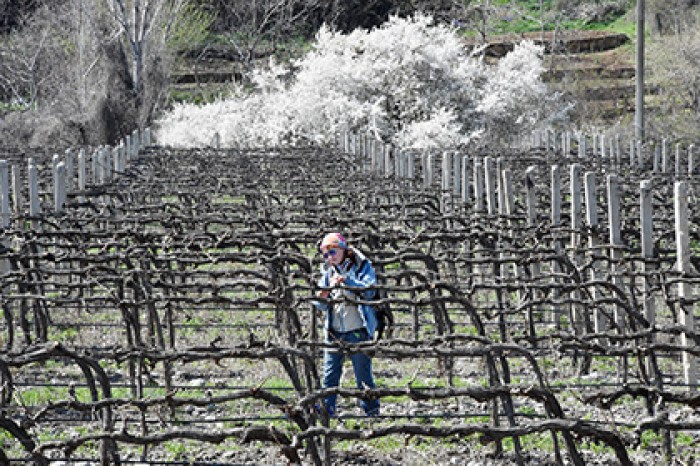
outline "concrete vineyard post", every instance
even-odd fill
[[[41,213],[39,196],[38,175],[38,170],[36,166],[34,158],[30,158],[28,162],[28,171],[29,193],[29,212],[31,217],[37,217]]]
[[[484,158],[484,170],[486,197],[486,201],[487,213],[490,215],[496,215],[498,211],[497,200],[497,176],[495,160],[492,157],[488,156]]]
[[[384,152],[384,176],[389,177],[394,176],[396,173],[393,159],[395,155],[392,151],[391,146],[387,144],[383,144]]]
[[[642,171],[644,164],[644,157],[642,141],[637,139],[636,144],[636,156],[637,168]]]
[[[558,165],[551,166],[551,220],[552,226],[556,227],[560,225],[561,221],[561,178],[560,169]]]
[[[590,234],[588,244],[589,251],[591,255],[595,256],[600,243],[597,231],[599,224],[595,172],[586,172],[584,176],[586,219],[587,223],[590,228]],[[602,311],[597,306],[594,310],[593,318],[594,332],[600,333],[608,329],[608,324]],[[595,281],[601,278],[597,261],[591,264],[590,276],[591,280]],[[597,287],[593,287],[592,299],[596,301],[601,297]]]
[[[497,211],[500,215],[500,213],[504,212],[505,198],[505,189],[503,185],[503,179],[502,174],[504,170],[504,165],[502,156],[496,159],[496,165],[495,169],[496,173],[496,182],[497,206]]]
[[[20,172],[20,167],[14,163],[11,168],[12,186],[13,211],[17,214],[21,214],[23,206],[22,203],[22,182]]]
[[[82,192],[86,190],[87,168],[86,153],[84,149],[80,149],[78,156],[78,190]],[[81,195],[80,200],[84,202],[85,201],[85,197]]]
[[[441,191],[445,192],[449,191],[450,187],[450,177],[451,159],[451,155],[447,152],[442,153],[441,170]]]
[[[441,212],[445,213],[449,212],[450,206],[450,186],[452,174],[451,175],[452,161],[452,156],[450,152],[445,151],[442,155],[441,164],[441,191],[440,196]]]
[[[394,167],[395,177],[398,181],[399,180],[406,178],[406,153],[398,149],[395,149]]]
[[[689,177],[694,175],[696,171],[695,166],[696,162],[695,161],[695,156],[694,145],[692,144],[690,145],[689,145],[687,153],[688,153],[688,175]]]
[[[108,183],[113,179],[113,172],[112,168],[113,164],[112,160],[112,152],[109,146],[103,149],[103,172],[105,177],[103,182]]]
[[[395,179],[401,178],[403,169],[403,160],[401,156],[401,152],[396,148],[393,147],[387,143],[386,148],[387,152],[391,155],[390,159],[393,159],[393,172],[392,174]]]
[[[425,189],[429,189],[433,182],[433,160],[434,158],[432,153],[428,153],[424,160],[424,185]]]
[[[380,160],[378,155],[375,150],[370,153],[370,173],[378,175],[380,175],[382,171],[382,168]]]
[[[461,169],[462,173],[461,178],[461,192],[462,202],[466,204],[469,202],[470,183],[469,168],[469,159],[466,155],[462,157],[462,162]]]
[[[666,138],[662,138],[661,157],[661,173],[668,173],[669,161],[668,159],[669,157],[668,142]]]
[[[527,219],[528,226],[533,226],[536,222],[536,209],[537,205],[535,179],[536,167],[531,166],[526,169],[525,176],[526,199]]]
[[[9,168],[7,160],[0,160],[0,215],[2,228],[5,229],[10,226],[10,210],[9,195],[10,191],[9,180]],[[0,262],[0,272],[4,275],[8,274],[12,269],[9,259],[2,259]],[[0,297],[3,297],[11,290],[7,280],[3,280],[2,288],[0,286]],[[4,248],[11,248],[11,243],[9,239],[2,239],[0,243]],[[6,380],[5,371],[3,374],[3,384],[2,393],[6,392],[6,384],[10,381]],[[9,304],[2,304],[6,314],[8,314]],[[5,400],[3,395],[3,405]]]
[[[618,269],[621,268],[617,264],[622,255],[622,249],[623,245],[621,235],[621,203],[619,191],[619,179],[617,175],[608,175],[607,180],[608,208],[609,236],[609,243],[611,248],[610,255],[612,262],[610,268],[610,273],[612,276],[612,283],[619,287],[622,287],[622,279]],[[626,321],[625,316],[616,304],[614,314],[617,325],[622,329],[626,328]]]
[[[656,314],[655,301],[653,293],[653,286],[649,277],[654,269],[652,262],[654,255],[653,222],[652,183],[648,180],[640,181],[640,213],[641,235],[642,270],[644,274],[643,284],[642,282],[644,313],[647,320],[651,328],[656,324]],[[649,343],[654,343],[655,339],[654,332],[649,335]],[[649,373],[653,373],[652,368],[649,366]]]
[[[54,174],[53,178],[54,188],[54,211],[58,213],[62,212],[65,200],[66,189],[65,182],[65,177],[66,171],[64,162],[58,162],[54,167]]]
[[[635,164],[635,152],[636,142],[632,139],[630,139],[629,144],[629,166],[634,168]]]
[[[535,167],[527,167],[525,174],[527,221],[528,228],[532,228],[536,222],[536,196],[534,179],[536,170]],[[506,210],[509,226],[512,222],[512,218],[515,213],[515,204],[514,200],[512,174],[510,170],[506,169],[503,173],[503,177],[505,190]],[[525,273],[525,265],[513,264],[515,279],[519,281],[525,276],[539,277],[539,268],[534,263],[529,275]],[[530,337],[536,342],[536,329],[533,308],[529,307],[526,314],[526,320]],[[519,289],[516,298],[518,303],[523,301],[523,294]]]
[[[65,159],[64,159],[66,174],[66,191],[69,191],[73,189],[74,185],[73,179],[74,175],[74,153],[72,149],[67,149],[65,152]]]
[[[592,138],[592,151],[594,160],[597,156],[599,144],[599,136],[597,133],[593,133]]]
[[[7,160],[0,160],[0,211],[1,225],[4,229],[10,227],[10,220],[11,216],[9,199],[10,195],[9,168]]]
[[[691,298],[691,286],[686,277],[692,272],[690,260],[689,214],[688,207],[688,186],[685,181],[675,182],[674,191],[675,231],[677,262],[677,268],[681,279],[678,284],[679,312],[679,321],[682,327],[692,334],[696,331],[694,324],[694,304],[685,302],[685,298]],[[684,350],[682,360],[685,382],[693,390],[697,390],[697,357]],[[692,336],[685,332],[681,336],[681,346],[695,347],[695,342]]]
[[[124,146],[121,144],[111,150],[112,155],[113,173],[117,176],[122,171],[121,158],[121,154],[122,152],[120,148]]]
[[[99,174],[98,176],[99,168],[98,164],[99,162],[99,158],[100,148],[93,150],[91,158],[91,169],[90,178],[93,184],[98,184],[99,180]]]
[[[475,200],[475,205],[476,211],[480,212],[484,212],[484,189],[485,189],[484,172],[482,158],[478,157],[475,160],[473,170],[474,168],[474,178]]]
[[[571,208],[570,216],[572,229],[571,238],[571,249],[573,256],[573,260],[576,265],[581,263],[580,251],[581,247],[580,243],[581,239],[582,197],[581,174],[581,164],[573,164],[570,168],[570,186]],[[571,316],[572,320],[571,324],[578,335],[584,330],[582,326],[582,310],[580,304],[572,304],[572,309]],[[580,291],[573,291],[572,296],[575,303],[580,300]]]
[[[653,173],[659,173],[661,170],[661,147],[658,145],[654,145],[654,153],[653,158],[652,169]]]
[[[452,159],[453,164],[452,171],[453,175],[453,179],[452,192],[455,197],[461,195],[462,185],[461,181],[462,171],[461,166],[462,158],[459,153],[455,152]]]

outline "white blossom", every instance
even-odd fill
[[[514,135],[535,125],[548,113],[544,106],[555,102],[541,78],[542,72],[541,49],[530,42],[523,43],[492,67],[487,66],[478,57],[472,56],[463,41],[451,27],[435,24],[431,17],[420,14],[410,18],[393,17],[381,27],[368,31],[359,29],[345,35],[322,26],[313,47],[304,57],[293,63],[294,75],[274,62],[267,71],[257,71],[252,79],[257,91],[202,106],[187,104],[178,105],[158,122],[157,138],[162,144],[185,147],[208,145],[217,132],[224,146],[257,147],[304,143],[326,144],[332,142],[341,130],[369,133],[403,148],[457,148],[490,135]]]

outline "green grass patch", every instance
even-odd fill
[[[626,19],[626,13],[610,20],[596,22],[579,19],[573,19],[564,17],[551,1],[523,1],[517,2],[518,12],[513,6],[513,2],[506,0],[498,0],[491,3],[497,9],[489,18],[488,33],[497,35],[504,34],[518,34],[531,32],[561,30],[601,30],[624,33],[634,38],[635,24]],[[476,36],[477,32],[472,28],[464,32],[466,36]]]
[[[7,113],[14,112],[29,110],[32,106],[28,104],[19,102],[0,102],[0,115]]]
[[[216,197],[212,199],[212,205],[223,204],[243,205],[246,203],[245,196],[241,195],[235,196],[225,194]]]
[[[43,406],[50,402],[68,399],[69,388],[58,386],[39,386],[16,391],[18,395],[22,400],[23,404],[27,406]],[[85,388],[75,388],[76,398],[80,401],[86,402],[90,401],[89,391]]]
[[[388,436],[367,440],[367,444],[382,453],[387,453],[396,451],[400,449],[405,448],[403,436],[395,436]],[[333,447],[339,450],[345,451],[352,450],[356,445],[358,441],[340,441]]]
[[[527,451],[528,450],[543,452],[554,452],[554,445],[552,436],[548,433],[535,433],[520,437],[519,440],[522,448]],[[514,452],[514,439],[509,437],[503,440],[503,446],[505,451]]]
[[[583,449],[587,450],[597,455],[613,455],[614,453],[613,449],[609,446],[603,442],[597,441],[584,441],[582,443]]]
[[[675,434],[674,443],[679,446],[690,446],[697,445],[699,440],[698,440],[697,436],[694,436],[685,432],[679,432]]]
[[[227,89],[228,85],[208,83],[205,85],[190,88],[173,86],[168,90],[167,104],[171,106],[178,103],[183,103],[199,105],[203,105],[212,103],[230,97],[231,91]]]
[[[49,327],[48,339],[54,341],[59,341],[64,343],[75,339],[79,337],[79,333],[78,329],[70,327],[56,326]]]
[[[261,388],[270,389],[288,389],[293,388],[293,385],[289,379],[285,378],[273,377],[269,377],[271,378],[266,379]]]
[[[456,325],[454,328],[454,333],[460,335],[478,336],[478,333],[475,326],[469,325]]]
[[[167,442],[163,444],[164,450],[169,453],[170,456],[174,459],[184,459],[188,450],[188,447],[185,442],[181,441],[177,441],[175,442]]]
[[[621,33],[625,34],[633,40],[636,36],[636,23],[627,19],[626,16],[621,16],[611,22],[607,23],[601,23],[593,24],[590,29],[595,29],[607,31],[617,33]]]
[[[161,196],[161,203],[164,204],[170,204],[179,205],[179,196],[177,195],[169,195],[165,196]]]

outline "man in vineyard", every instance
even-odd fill
[[[321,269],[321,277],[318,284],[323,290],[319,292],[319,298],[333,298],[333,303],[316,301],[314,305],[325,313],[326,341],[330,343],[336,342],[355,343],[371,341],[378,325],[373,306],[355,303],[357,299],[365,301],[373,299],[375,295],[376,275],[371,262],[358,250],[348,245],[344,237],[340,233],[334,232],[326,234],[319,245],[324,259]],[[338,387],[340,381],[344,359],[344,352],[333,349],[326,349],[324,355],[322,388]],[[349,356],[353,366],[357,387],[361,389],[375,387],[372,371],[371,357],[363,353],[354,353]],[[379,414],[380,405],[379,400],[361,400],[362,407],[368,416],[375,416]],[[326,409],[331,416],[335,414],[337,395],[330,395],[325,400]]]

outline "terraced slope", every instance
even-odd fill
[[[591,48],[581,47],[579,52],[567,52],[546,55],[545,62],[548,70],[545,78],[554,89],[562,91],[573,101],[577,103],[575,117],[579,125],[596,124],[607,126],[615,123],[628,121],[634,119],[635,103],[635,68],[633,47],[631,43],[609,40],[611,35],[601,35],[598,40],[591,41],[584,38],[579,42],[592,44]],[[580,39],[571,39],[574,44]],[[577,50],[574,46],[566,50]]]
[[[493,37],[488,46],[486,52],[490,60],[497,60],[513,48],[514,44],[527,38],[544,46],[546,52],[544,63],[547,69],[544,79],[556,90],[564,92],[568,99],[576,103],[575,119],[580,123],[608,125],[615,122],[631,118],[634,112],[635,78],[632,43],[626,35],[601,31],[565,31],[534,33]]]

